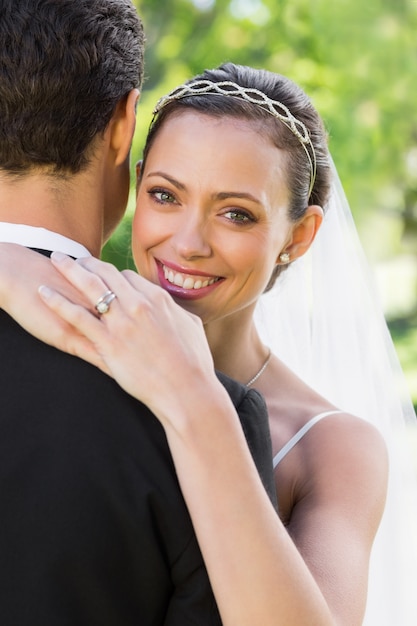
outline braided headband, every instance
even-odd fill
[[[308,197],[310,197],[316,179],[317,163],[315,151],[308,131],[304,123],[294,117],[287,107],[280,102],[270,99],[262,92],[254,88],[245,88],[231,81],[213,82],[209,80],[199,80],[192,83],[185,84],[176,88],[169,93],[158,100],[153,112],[153,120],[164,107],[171,102],[190,96],[207,95],[219,95],[235,97],[257,105],[281,121],[297,138],[301,144],[307,156],[310,168],[310,183]],[[309,146],[311,154],[308,149]]]

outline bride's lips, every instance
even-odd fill
[[[217,287],[224,279],[221,277],[210,275],[204,272],[182,268],[166,261],[156,259],[159,282],[162,287],[174,297],[191,300],[195,300],[204,297],[216,289]]]

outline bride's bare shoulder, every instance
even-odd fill
[[[263,392],[268,406],[274,457],[298,434],[303,433],[297,442],[281,460],[275,471],[277,489],[280,496],[280,509],[284,520],[289,516],[297,501],[308,498],[326,498],[335,500],[343,488],[354,499],[360,485],[368,485],[369,491],[373,488],[383,491],[385,487],[387,468],[387,455],[385,442],[379,431],[366,420],[343,411],[333,405],[303,382],[283,364],[277,360],[269,372],[269,383],[265,379]]]
[[[281,361],[275,357],[260,389],[264,396],[267,403],[273,437],[274,448],[279,449],[303,428],[318,416],[324,416],[317,423],[313,421],[314,427],[311,432],[319,432],[324,443],[324,436],[328,433],[331,438],[347,437],[354,440],[364,437],[370,437],[376,440],[381,439],[379,431],[366,420],[343,411],[343,407],[337,407],[304,382]]]

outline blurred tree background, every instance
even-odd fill
[[[213,67],[227,60],[264,68],[287,75],[306,90],[325,121],[329,134],[330,147],[351,206],[363,245],[378,281],[386,315],[415,403],[417,403],[417,79],[417,0],[228,0],[136,0],[135,4],[144,22],[147,35],[146,78],[139,108],[138,125],[132,153],[132,163],[139,159],[153,106],[159,97],[187,78],[207,67]],[[103,257],[116,263],[120,267],[133,266],[130,254],[130,222],[134,204],[134,191],[125,220],[104,249]]]

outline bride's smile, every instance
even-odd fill
[[[173,264],[166,262],[162,262],[156,259],[158,270],[159,284],[172,295],[182,299],[195,299],[203,297],[210,293],[218,284],[223,278],[202,273],[204,272],[181,268]]]

